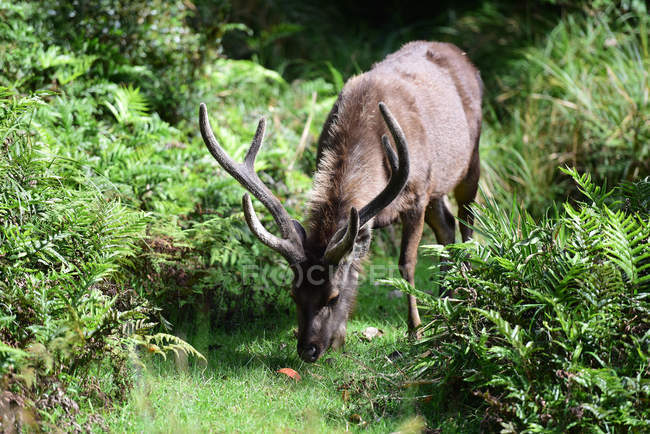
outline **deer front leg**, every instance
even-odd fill
[[[417,261],[417,250],[422,234],[424,222],[424,211],[417,213],[410,213],[402,216],[402,232],[401,249],[399,263],[400,272],[403,278],[414,286],[414,278],[415,268]],[[421,338],[419,328],[421,323],[417,306],[417,301],[414,295],[407,294],[408,310],[408,319],[409,337],[417,339]]]

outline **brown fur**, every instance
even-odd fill
[[[384,101],[400,124],[407,138],[411,169],[408,183],[400,195],[374,218],[373,227],[382,227],[401,219],[404,226],[400,264],[403,275],[411,284],[424,220],[434,229],[439,242],[446,244],[454,240],[455,224],[443,200],[444,196],[454,191],[459,205],[459,218],[471,224],[471,215],[467,207],[475,197],[479,174],[478,146],[481,124],[482,83],[478,72],[460,49],[447,43],[417,41],[408,44],[375,65],[371,70],[348,81],[330,113],[320,136],[314,186],[308,213],[309,229],[307,244],[317,251],[324,249],[334,233],[345,224],[351,207],[362,207],[386,185],[390,176],[390,169],[381,147],[380,137],[388,132],[377,107],[380,101]],[[420,324],[413,298],[409,303],[409,324],[413,329]],[[464,241],[472,234],[468,227],[460,226]]]

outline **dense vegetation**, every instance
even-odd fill
[[[650,179],[605,192],[593,184],[589,176],[570,171],[587,201],[571,205],[566,203],[551,216],[535,221],[520,207],[506,214],[493,200],[478,208],[477,230],[483,237],[481,241],[454,245],[442,252],[436,245],[427,247],[433,254],[441,254],[448,269],[437,282],[440,297],[417,291],[426,309],[428,337],[416,345],[423,353],[411,367],[415,376],[429,386],[431,394],[436,398],[435,411],[441,413],[466,405],[472,407],[481,399],[487,408],[484,414],[475,413],[474,418],[490,430],[496,425],[510,432],[549,430],[564,432],[569,430],[586,431],[598,428],[605,432],[620,429],[644,429],[650,421],[649,396],[650,305],[648,298],[650,283]]]
[[[277,357],[277,351],[262,343],[255,360],[213,353],[252,319],[269,323],[293,310],[282,288],[283,262],[247,231],[240,207],[241,189],[209,156],[196,132],[197,102],[207,102],[218,138],[232,155],[241,159],[260,115],[272,121],[256,169],[297,218],[308,195],[319,129],[346,77],[363,70],[408,39],[447,39],[465,48],[481,69],[486,89],[482,143],[483,195],[478,210],[476,242],[427,249],[450,269],[419,272],[426,328],[424,340],[410,346],[387,322],[385,342],[363,361],[381,371],[336,378],[336,372],[364,372],[365,367],[340,355],[327,367],[308,368],[337,397],[324,404],[327,419],[299,418],[291,426],[312,422],[324,429],[352,424],[382,431],[392,427],[382,417],[403,411],[405,401],[426,418],[428,427],[448,430],[579,431],[645,429],[650,423],[650,221],[650,95],[647,9],[641,1],[560,3],[468,2],[463,6],[440,5],[428,22],[398,6],[378,29],[359,9],[321,8],[311,2],[254,2],[254,15],[225,1],[0,1],[0,325],[1,427],[30,425],[71,430],[106,426],[97,409],[123,407],[129,425],[111,425],[112,429],[147,430],[148,412],[129,392],[145,366],[160,366],[150,357],[191,354],[199,366],[232,378],[246,366],[270,396],[277,385],[260,359]],[[386,262],[392,234],[377,235],[375,261]],[[264,285],[245,274],[254,265],[280,276]],[[176,335],[188,336],[209,359],[238,365],[224,373]],[[270,364],[273,369],[295,356],[292,343]],[[164,371],[153,387],[166,390]],[[291,341],[289,332],[281,331],[277,342]],[[416,291],[398,280],[391,282],[402,290]],[[231,383],[246,396],[247,383]],[[223,342],[203,342],[211,333]],[[305,406],[315,399],[303,391]],[[156,430],[174,429],[152,423]]]

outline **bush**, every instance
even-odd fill
[[[92,367],[92,362],[101,363],[110,356],[115,373],[121,373],[129,356],[125,347],[133,331],[150,327],[147,321],[153,310],[129,288],[120,283],[119,274],[132,262],[136,249],[135,241],[144,234],[144,216],[141,212],[130,210],[116,200],[106,200],[76,163],[55,155],[33,134],[31,122],[36,108],[45,105],[40,97],[22,98],[0,87],[0,144],[0,223],[0,337],[2,341],[0,352],[0,369],[6,389],[36,398],[47,389],[50,378],[75,371],[79,376]],[[122,395],[119,384],[130,381],[127,375],[114,375],[113,384],[105,385],[106,394]],[[35,402],[27,400],[23,405],[32,409]]]
[[[587,200],[576,205],[566,204],[555,215],[536,222],[520,207],[509,213],[490,200],[477,209],[476,230],[485,240],[449,246],[444,260],[450,270],[439,280],[440,299],[418,291],[424,310],[425,337],[416,347],[419,352],[426,351],[409,366],[419,381],[432,383],[431,393],[436,397],[431,409],[438,417],[470,405],[473,420],[492,432],[498,425],[507,432],[643,430],[650,422],[650,373],[648,369],[650,358],[650,225],[647,195],[650,190],[650,178],[609,192],[597,187],[588,175],[578,176],[575,171],[567,171]],[[438,247],[432,248],[435,253],[445,252]]]
[[[73,420],[78,404],[89,400],[102,407],[125,392],[133,371],[127,362],[142,356],[134,348],[146,349],[145,354],[180,350],[199,356],[191,347],[164,331],[197,313],[208,308],[214,323],[231,324],[289,306],[283,285],[256,281],[242,272],[243,266],[265,274],[280,262],[276,254],[256,241],[244,223],[241,208],[242,189],[212,159],[198,136],[196,109],[200,98],[212,108],[229,107],[213,115],[213,125],[224,145],[237,159],[247,146],[259,115],[272,115],[267,144],[257,160],[261,175],[290,208],[303,201],[310,180],[300,171],[312,168],[316,152],[294,147],[302,139],[313,142],[333,96],[333,87],[321,80],[288,84],[278,74],[246,61],[217,60],[191,88],[174,88],[192,110],[175,128],[159,117],[157,96],[184,114],[168,93],[152,94],[152,88],[179,74],[182,52],[161,43],[151,26],[186,26],[177,14],[180,3],[155,3],[135,12],[121,2],[99,1],[95,10],[55,2],[44,8],[37,2],[0,3],[0,51],[8,54],[0,57],[0,180],[0,376],[8,394],[0,405],[0,414],[10,427],[35,418],[42,426]],[[173,56],[168,70],[159,65],[138,63],[137,57],[158,49]],[[73,36],[62,22],[70,11],[82,32]],[[121,31],[117,23],[135,26],[132,33]],[[130,21],[145,13],[147,25]],[[154,7],[164,18],[157,22],[151,15]],[[114,6],[125,8],[112,14],[102,13]],[[259,210],[268,225],[272,225],[269,213]],[[187,41],[198,41],[201,35],[187,35]],[[82,380],[90,372],[97,380]],[[14,417],[26,411],[22,422]],[[311,114],[316,120],[305,128]],[[292,163],[298,170],[283,170]]]
[[[142,89],[155,110],[164,120],[177,121],[193,82],[199,77],[207,42],[189,26],[187,21],[195,13],[190,2],[178,1],[155,1],[87,0],[81,1],[49,1],[37,2],[36,9],[40,12],[32,18],[41,28],[41,33],[46,40],[64,50],[92,56],[94,61],[90,72],[92,76],[105,78],[115,83],[129,83]],[[214,44],[209,44],[209,48],[214,48]]]

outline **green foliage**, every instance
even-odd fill
[[[0,364],[3,373],[15,372],[30,386],[35,378],[24,373],[34,371],[34,348],[39,348],[40,357],[45,353],[49,361],[37,374],[87,369],[90,360],[103,358],[101,350],[126,357],[121,345],[134,331],[131,322],[137,321],[141,324],[153,311],[147,302],[134,294],[133,289],[124,286],[124,272],[133,265],[138,239],[144,236],[146,214],[122,205],[118,198],[106,198],[78,162],[51,153],[34,133],[32,121],[38,108],[45,105],[40,97],[22,98],[5,88],[0,88],[0,102],[3,113],[0,123],[1,160],[0,165],[0,254],[0,310],[3,359]],[[27,353],[19,348],[31,348]]]
[[[35,110],[44,104],[40,97],[22,98],[2,87],[0,91],[0,102],[6,115],[0,121],[0,180],[0,331],[3,344],[0,372],[20,381],[29,390],[38,378],[66,371],[85,370],[91,360],[99,360],[111,353],[124,356],[115,328],[129,321],[145,317],[150,309],[143,300],[127,301],[129,289],[115,283],[119,270],[131,264],[135,251],[135,240],[143,235],[144,219],[142,213],[130,210],[115,200],[107,202],[84,173],[67,160],[48,153],[46,148],[34,138],[31,121]]]
[[[411,364],[410,369],[417,378],[429,380],[438,399],[431,410],[439,416],[481,399],[486,414],[474,409],[473,417],[490,430],[499,425],[508,432],[617,430],[642,429],[650,423],[649,401],[650,309],[650,223],[645,209],[632,206],[627,193],[648,188],[648,180],[609,191],[594,184],[589,175],[580,175],[574,170],[565,170],[588,200],[575,205],[567,204],[552,217],[546,217],[537,222],[518,206],[508,212],[490,199],[476,209],[476,229],[484,241],[451,245],[445,253],[444,266],[449,268],[440,282],[444,296],[437,299],[423,292],[417,292],[424,306],[425,338],[415,348],[428,352]],[[449,404],[452,389],[458,402]]]
[[[576,193],[569,179],[557,170],[558,166],[569,164],[592,175],[598,183],[606,181],[613,185],[648,176],[650,172],[650,128],[647,121],[650,111],[649,88],[650,53],[648,49],[648,18],[646,6],[638,1],[617,9],[611,4],[600,9],[587,8],[588,14],[569,14],[558,23],[540,44],[523,49],[519,58],[507,64],[511,71],[494,84],[499,87],[495,102],[489,102],[483,139],[487,145],[482,153],[487,193],[505,203],[514,192],[522,199],[526,208],[538,217],[556,200]]]
[[[34,2],[39,15],[34,17],[42,27],[42,34],[56,46],[74,53],[86,53],[85,58],[96,59],[90,72],[92,76],[106,78],[116,83],[125,82],[142,88],[155,110],[165,119],[178,119],[179,110],[183,109],[184,95],[198,75],[203,54],[201,37],[188,26],[188,19],[194,13],[189,2],[177,1],[143,1],[93,0],[89,1],[48,1]]]
[[[142,335],[138,334],[134,335],[134,342],[138,345],[144,346],[145,350],[151,353],[160,355],[166,359],[166,352],[173,352],[177,357],[183,355],[191,355],[206,362],[208,360],[192,346],[179,337],[165,333],[157,333],[154,335]]]
[[[229,107],[212,117],[216,133],[233,155],[240,159],[259,115],[272,113],[266,148],[257,159],[262,177],[290,207],[303,201],[310,180],[306,175],[281,169],[291,164],[306,170],[314,164],[314,150],[295,149],[310,114],[317,120],[307,128],[305,138],[313,143],[333,96],[333,87],[322,80],[288,85],[281,76],[252,62],[220,60],[205,70],[191,65],[185,56],[203,36],[189,31],[190,11],[183,2],[136,4],[100,0],[91,4],[49,3],[44,9],[39,2],[0,3],[0,64],[0,180],[0,373],[3,385],[24,398],[26,407],[39,407],[38,423],[56,423],[59,404],[36,404],[39,394],[47,392],[53,381],[60,381],[62,395],[78,401],[100,402],[123,397],[134,371],[129,369],[142,353],[164,354],[171,351],[202,357],[193,347],[173,335],[159,330],[208,308],[213,322],[230,325],[273,310],[287,309],[282,273],[270,281],[262,280],[280,261],[270,250],[256,242],[241,218],[241,189],[205,151],[195,124],[197,102],[204,99],[211,108]],[[173,127],[159,117],[182,114],[191,105],[187,118]],[[93,393],[96,384],[80,380],[91,372],[99,378],[104,395]],[[177,30],[181,45],[165,43]],[[217,53],[198,51],[197,57],[213,58]],[[269,226],[273,223],[267,212],[259,210]],[[62,24],[67,15],[78,27]],[[206,74],[202,80],[191,82],[201,72]],[[183,76],[183,67],[195,74]],[[182,75],[188,85],[177,83]]]

